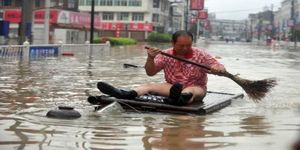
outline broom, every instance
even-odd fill
[[[278,84],[274,78],[270,78],[261,80],[257,80],[253,81],[254,80],[243,79],[226,71],[218,75],[230,78],[240,86],[241,86],[246,93],[247,93],[248,97],[254,101],[254,102],[258,102],[262,100],[270,90],[272,88]],[[207,70],[211,70],[211,69],[208,65],[204,64],[197,63],[183,58],[178,57],[174,55],[169,54],[161,51],[160,54],[164,55],[165,56],[173,58],[184,62],[190,64],[207,69]],[[146,46],[145,48],[147,49],[151,48]]]

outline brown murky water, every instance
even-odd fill
[[[32,60],[28,62],[11,59],[0,59],[0,149],[6,149],[128,149],[133,150],[148,149],[170,149],[174,150],[197,149],[220,149],[231,150],[235,149],[276,150],[285,150],[290,149],[292,144],[299,138],[300,118],[300,102],[299,98],[300,80],[300,51],[281,49],[272,50],[267,47],[262,47],[237,43],[229,44],[216,44],[202,45],[212,54],[222,58],[218,59],[226,66],[228,71],[232,73],[240,73],[241,77],[253,80],[276,77],[279,84],[263,102],[256,104],[246,98],[234,101],[231,105],[215,113],[204,116],[197,116],[131,112],[122,113],[100,114],[93,111],[93,107],[86,102],[87,95],[97,95],[96,83],[101,80],[109,82],[118,87],[129,88],[145,82],[161,81],[163,78],[162,74],[148,78],[142,69],[121,67],[123,63],[129,63],[143,65],[146,54],[142,45],[125,47],[116,47],[109,50],[93,50],[92,57],[75,52],[75,57],[63,57]],[[223,77],[209,76],[208,90],[232,93],[242,93],[242,89],[231,80]],[[80,119],[70,120],[53,119],[45,117],[47,111],[57,107],[59,105],[74,106],[82,115]],[[161,48],[168,46],[157,46]]]

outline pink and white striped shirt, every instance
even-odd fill
[[[165,79],[167,83],[173,84],[177,82],[182,84],[184,87],[193,86],[199,86],[205,90],[207,89],[207,71],[204,69],[191,64],[188,64],[184,62],[159,54],[154,60],[157,71],[165,70],[164,71]],[[184,58],[194,62],[199,63],[205,64],[209,66],[218,65],[224,66],[217,61],[217,60],[200,48],[192,47],[190,52]],[[173,47],[165,50],[163,51],[167,53],[174,55]]]

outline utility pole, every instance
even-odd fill
[[[45,7],[44,22],[44,44],[49,44],[49,32],[50,26],[49,28],[50,20],[49,22],[50,18],[50,0],[45,0]]]
[[[186,8],[184,17],[185,19],[185,31],[188,31],[189,19],[189,0],[186,0]]]
[[[173,5],[172,7],[173,2],[169,2],[169,26],[171,34],[173,34]]]
[[[34,4],[34,0],[22,0],[21,4],[22,8],[22,15],[21,22],[19,26],[19,38],[18,42],[21,46],[28,38],[29,42],[31,42],[32,35],[31,31],[32,25],[32,17]]]
[[[274,13],[273,8],[274,10],[274,6],[275,5],[271,4],[271,14],[270,23],[272,27],[271,28],[271,37],[274,37],[275,34],[274,29],[275,29],[274,22]]]
[[[95,5],[95,0],[92,0],[91,3],[91,10],[90,19],[91,17],[90,26],[90,44],[92,44],[94,40],[94,17],[95,9],[94,11]]]
[[[294,49],[298,48],[297,47],[297,37],[295,27],[296,20],[295,17],[295,0],[292,0],[291,3],[291,18],[293,21],[293,25],[291,30],[292,32],[292,37],[294,41]]]

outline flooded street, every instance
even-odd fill
[[[65,56],[44,58],[27,61],[22,61],[18,59],[0,59],[0,148],[4,150],[13,149],[115,149],[141,150],[160,149],[184,150],[201,149],[244,150],[248,149],[263,150],[269,149],[276,150],[286,150],[291,149],[291,145],[300,137],[300,91],[300,50],[274,49],[263,46],[259,46],[242,43],[217,43],[197,45],[204,48],[226,66],[228,72],[239,75],[244,79],[257,80],[274,77],[279,83],[261,103],[254,103],[246,97],[233,101],[231,105],[217,112],[206,116],[184,115],[177,115],[158,113],[148,113],[132,112],[104,114],[93,112],[94,108],[86,100],[89,95],[100,95],[95,85],[99,81],[104,81],[123,88],[130,88],[146,82],[163,82],[163,73],[149,78],[142,68],[123,68],[124,63],[143,65],[146,58],[146,52],[143,48],[144,44],[125,47],[112,47],[110,51],[106,49],[100,50],[94,49],[90,55],[85,53],[74,51],[74,56]],[[229,93],[243,93],[242,88],[228,78],[217,76],[209,75],[208,90]],[[72,106],[81,113],[82,118],[71,120],[54,119],[45,117],[46,113],[60,105]],[[170,45],[154,45],[160,48],[168,47]]]

